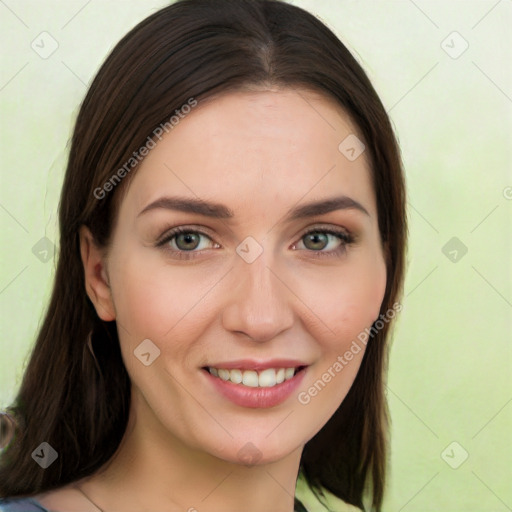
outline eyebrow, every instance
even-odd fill
[[[179,197],[162,197],[145,206],[138,216],[138,217],[152,210],[159,209],[166,209],[198,214],[206,217],[220,219],[229,219],[234,217],[234,212],[229,208],[223,204],[212,202],[197,198]],[[339,196],[305,204],[289,210],[285,216],[285,220],[290,221],[326,214],[333,211],[340,210],[358,210],[367,215],[370,216],[369,212],[361,203],[347,196]]]

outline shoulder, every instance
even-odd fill
[[[50,512],[45,508],[37,501],[33,498],[0,498],[0,512]]]
[[[18,498],[0,498],[0,512],[90,512],[92,508],[91,504],[77,490],[70,486],[64,487],[48,491],[30,497]]]

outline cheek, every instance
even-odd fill
[[[158,262],[142,252],[139,257],[134,250],[129,258],[119,258],[116,270],[112,276],[112,285],[116,316],[123,360],[133,382],[146,389],[153,386],[154,382],[149,381],[144,384],[140,379],[155,372],[147,372],[134,355],[143,350],[138,348],[144,340],[148,339],[158,347],[159,352],[153,369],[171,367],[177,372],[189,367],[191,351],[195,350],[194,341],[199,337],[213,317],[215,301],[211,299],[219,285],[219,272],[205,272],[201,265],[187,268],[165,264],[160,257]]]
[[[170,366],[174,368],[184,368],[187,363],[187,355],[190,350],[190,343],[197,335],[196,330],[201,329],[200,322],[190,322],[192,316],[196,319],[204,313],[204,302],[200,300],[216,282],[210,277],[206,279],[199,276],[199,269],[190,271],[164,264],[161,259],[157,262],[142,251],[138,254],[134,249],[129,257],[119,257],[112,266],[111,281],[119,336],[124,363],[132,381],[147,398],[151,398],[152,408],[158,408],[160,403],[157,395],[153,396],[154,390],[172,387],[173,381],[167,375],[164,370]],[[144,361],[136,355],[150,353],[149,360],[158,354],[148,367],[144,366]],[[157,347],[159,352],[152,345],[143,340],[149,340]],[[172,365],[165,364],[172,360]],[[196,271],[198,275],[191,275]]]
[[[310,433],[315,435],[319,426],[323,426],[340,406],[352,385],[360,367],[366,348],[367,332],[379,315],[386,284],[386,269],[383,257],[371,256],[358,259],[358,264],[348,265],[344,270],[341,266],[332,273],[329,279],[308,282],[309,290],[315,299],[312,308],[323,320],[309,327],[322,351],[318,362],[311,369],[311,374],[296,397],[306,416],[316,419]]]
[[[117,320],[125,327],[125,331],[136,337],[161,338],[174,329],[179,324],[180,329],[186,323],[188,315],[193,311],[197,312],[201,307],[201,299],[215,284],[212,274],[209,278],[199,267],[185,270],[177,266],[166,265],[159,261],[155,261],[142,255],[128,259],[121,260],[113,277],[114,302],[116,310]]]
[[[325,272],[321,274],[316,270],[312,270],[311,276],[303,272],[299,285],[300,291],[298,295],[305,298],[304,302],[309,306],[314,313],[311,317],[311,329],[316,331],[315,338],[327,349],[339,349],[356,338],[358,334],[371,326],[374,321],[378,318],[386,286],[386,268],[382,256],[363,255],[353,264],[341,265],[337,267],[332,266],[332,272]]]

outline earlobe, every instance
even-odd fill
[[[94,238],[89,229],[85,226],[81,226],[79,235],[80,237],[80,247],[81,257],[84,269],[85,285],[87,294],[94,306],[98,315],[102,320],[107,321],[115,320],[115,311],[108,276],[104,251],[99,248],[95,242]]]

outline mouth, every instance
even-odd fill
[[[214,366],[205,366],[201,368],[211,389],[215,390],[222,396],[238,406],[246,408],[270,408],[283,403],[295,392],[300,385],[309,366],[296,361],[282,360],[263,363],[256,363],[249,361],[242,361],[226,363],[219,363]]]
[[[259,371],[251,369],[235,368],[231,369],[206,366],[202,369],[208,372],[214,377],[226,382],[230,382],[234,384],[252,388],[270,388],[292,379],[300,372],[306,368],[306,364],[294,367],[285,367],[267,368]]]

